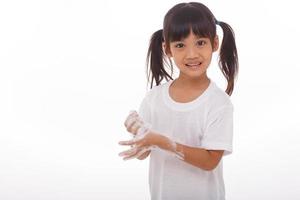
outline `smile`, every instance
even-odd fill
[[[199,66],[203,63],[200,62],[198,63],[188,64],[184,64],[188,67],[191,68],[196,68],[201,67]]]

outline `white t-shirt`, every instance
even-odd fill
[[[191,102],[183,103],[176,102],[169,96],[169,87],[173,81],[172,80],[158,86],[155,86],[147,93],[140,106],[139,113],[144,120],[152,125],[152,130],[168,137],[179,143],[189,146],[203,148],[209,150],[225,150],[224,156],[232,152],[233,118],[233,106],[227,94],[223,91],[211,80],[208,87],[201,95]],[[222,170],[222,159],[214,170],[206,171],[185,162],[177,158],[172,154],[158,148],[152,150],[150,156],[149,179],[150,191],[152,200],[225,200],[225,191]]]

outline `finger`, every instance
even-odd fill
[[[138,122],[142,124],[143,124],[143,121],[141,117],[140,117],[136,111],[135,111],[126,119],[125,123],[124,123],[127,128],[127,129],[131,126],[132,126],[134,122]]]
[[[128,160],[140,157],[142,155],[149,150],[150,150],[149,146],[148,148],[143,148],[135,153],[134,155],[129,155],[123,158],[124,160]]]
[[[124,124],[127,128],[129,120],[133,118],[133,117],[137,117],[138,115],[136,111],[134,111],[130,113],[127,117],[124,123]]]
[[[142,123],[138,121],[136,121],[129,129],[130,132],[134,134],[136,134],[138,129],[142,126]]]
[[[136,113],[138,112],[135,110],[130,110],[129,114]]]
[[[137,147],[133,147],[135,148],[132,148],[128,150],[124,151],[120,153],[119,152],[119,156],[130,156],[135,155],[137,151]]]
[[[129,118],[125,123],[125,127],[128,129],[129,128],[137,121],[138,117],[139,116],[133,116]]]
[[[120,141],[119,144],[122,145],[132,145],[136,144],[136,139],[131,139],[133,140],[125,141]]]

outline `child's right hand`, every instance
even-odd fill
[[[127,129],[127,131],[133,134],[135,139],[141,138],[145,136],[146,134],[150,132],[150,124],[146,123],[141,119],[136,111],[130,111],[130,113],[127,117],[124,123],[124,124]],[[142,149],[133,156],[130,156],[130,158],[137,158],[141,160],[145,159],[149,154],[150,154],[151,150],[147,148],[143,148],[145,149]],[[136,148],[132,146],[135,151],[136,149]]]
[[[130,113],[126,119],[124,123],[125,127],[126,127],[128,132],[132,133],[134,135],[142,135],[146,134],[149,130],[149,125],[142,120],[136,111],[130,111]]]

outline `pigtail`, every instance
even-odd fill
[[[233,91],[235,78],[237,74],[238,70],[238,56],[236,47],[234,34],[233,30],[227,23],[218,21],[217,24],[220,25],[223,30],[223,38],[220,50],[219,61],[219,65],[221,70],[227,81],[227,85],[226,94],[231,95]]]
[[[151,38],[150,43],[148,50],[146,62],[148,74],[147,76],[148,80],[148,84],[151,79],[151,89],[153,85],[153,82],[155,79],[156,85],[159,85],[164,78],[167,80],[172,79],[172,78],[167,72],[164,67],[164,63],[167,63],[164,56],[164,53],[162,45],[163,43],[163,29],[159,30],[154,33],[153,34]]]

